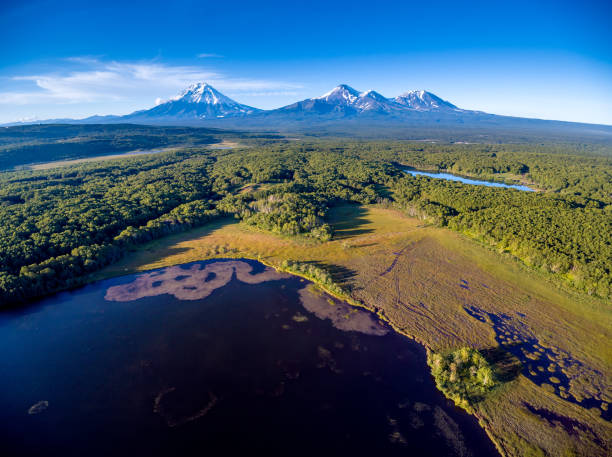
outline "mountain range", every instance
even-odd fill
[[[176,96],[149,109],[141,110],[122,116],[94,116],[80,120],[64,119],[30,122],[36,124],[62,123],[79,124],[112,124],[123,123],[153,125],[213,126],[218,127],[314,131],[341,129],[352,132],[358,132],[366,127],[371,130],[394,129],[442,129],[481,131],[499,131],[531,134],[535,132],[551,135],[595,135],[612,140],[612,126],[606,126],[495,115],[478,111],[462,109],[430,92],[423,90],[412,90],[392,98],[388,98],[373,90],[361,92],[345,84],[339,85],[330,91],[318,97],[305,99],[277,109],[263,110],[239,103],[223,94],[208,84],[200,82],[191,85]],[[24,125],[19,122],[9,125]]]
[[[394,98],[387,98],[373,90],[360,92],[343,83],[319,97],[306,99],[277,109],[263,110],[238,103],[206,83],[195,83],[186,88],[181,94],[150,109],[137,111],[123,116],[95,116],[81,120],[83,122],[136,122],[140,123],[187,122],[249,117],[250,119],[282,120],[297,119],[305,116],[331,118],[349,118],[367,115],[390,115],[397,117],[409,115],[414,112],[463,113],[467,112],[425,90],[407,92]]]
[[[320,97],[306,99],[284,107],[262,114],[272,116],[287,116],[299,114],[308,114],[325,115],[339,117],[346,117],[364,115],[393,115],[397,116],[406,115],[416,111],[427,112],[463,112],[452,104],[424,90],[408,92],[394,98],[387,98],[373,90],[360,92],[343,83]]]

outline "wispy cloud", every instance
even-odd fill
[[[214,53],[201,53],[196,56],[199,58],[220,58],[224,56]]]
[[[10,78],[14,83],[20,85],[19,90],[11,90],[0,92],[0,104],[8,105],[49,104],[61,104],[139,101],[146,99],[156,103],[161,102],[159,96],[169,97],[194,82],[205,81],[219,89],[231,91],[234,95],[277,94],[297,89],[302,86],[296,84],[279,81],[229,77],[212,69],[201,66],[179,65],[171,65],[153,61],[128,62],[112,61],[104,61],[89,57],[76,57],[69,60],[78,67],[68,71],[60,71],[41,74],[19,75]]]
[[[269,96],[296,96],[301,95],[299,91],[292,90],[288,91],[270,91],[264,90],[266,91],[251,91],[239,92],[241,91],[234,92],[232,91],[225,94],[231,97],[236,96],[262,97]]]

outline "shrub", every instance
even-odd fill
[[[427,362],[430,367],[438,389],[455,402],[455,404],[471,412],[474,404],[483,399],[485,395],[495,387],[496,382],[493,370],[481,353],[474,349],[466,347],[447,353],[435,353],[430,351],[427,358]]]

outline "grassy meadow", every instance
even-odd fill
[[[606,342],[610,340],[610,309],[608,303],[566,288],[544,274],[529,270],[519,262],[452,231],[427,224],[416,218],[408,217],[396,210],[374,205],[346,205],[331,209],[329,221],[334,230],[334,237],[326,243],[302,237],[275,235],[228,218],[215,221],[201,227],[142,245],[118,262],[97,273],[94,280],[204,259],[236,257],[259,259],[270,265],[280,266],[285,259],[324,267],[352,298],[378,313],[402,333],[418,341],[431,351],[443,351],[464,346],[476,347],[489,357],[503,382],[483,400],[475,404],[474,413],[504,455],[597,456],[607,454],[612,425],[605,417],[612,395],[609,378],[612,350]],[[465,310],[474,308],[481,314],[475,317]]]

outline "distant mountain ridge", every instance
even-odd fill
[[[445,101],[433,94],[423,90],[409,92],[394,98],[387,98],[373,90],[360,92],[345,84],[341,84],[330,91],[319,97],[306,99],[284,107],[267,111],[268,115],[312,114],[327,115],[333,114],[345,116],[357,116],[361,114],[391,114],[397,116],[410,111],[443,111],[448,110],[461,111],[454,105]]]
[[[523,118],[490,114],[479,111],[463,109],[425,90],[412,90],[392,98],[388,98],[373,90],[361,92],[345,84],[341,84],[319,97],[309,98],[275,109],[263,110],[239,103],[204,82],[199,82],[189,86],[178,95],[149,109],[141,110],[122,116],[92,116],[81,120],[59,119],[22,123],[4,124],[8,126],[32,124],[117,124],[121,123],[174,126],[213,126],[218,128],[304,131],[313,132],[335,131],[351,135],[359,135],[366,130],[393,131],[395,136],[404,129],[435,132],[444,129],[473,134],[478,130],[483,138],[493,132],[515,135],[518,139],[536,133],[554,137],[573,135],[600,136],[606,141],[612,141],[612,126]]]
[[[262,118],[286,118],[295,115],[325,115],[333,117],[350,117],[365,114],[392,114],[396,116],[412,111],[462,111],[452,104],[427,91],[411,91],[394,98],[387,98],[373,90],[361,92],[343,83],[319,97],[306,99],[277,109],[263,110],[239,103],[223,94],[205,82],[198,82],[189,86],[178,95],[149,109],[139,110],[126,115],[95,115],[81,120],[57,119],[10,124],[15,125],[45,123],[112,123],[135,122],[159,124],[167,122],[174,123],[249,117]]]
[[[394,98],[394,102],[411,109],[424,111],[433,110],[446,110],[463,111],[451,103],[440,98],[434,94],[423,90],[414,90],[405,93]]]
[[[189,120],[198,119],[217,119],[227,117],[240,117],[255,113],[262,110],[239,103],[221,93],[206,83],[195,83],[186,88],[181,94],[148,110],[141,110],[125,116],[119,116],[122,121],[144,120],[183,119]]]

